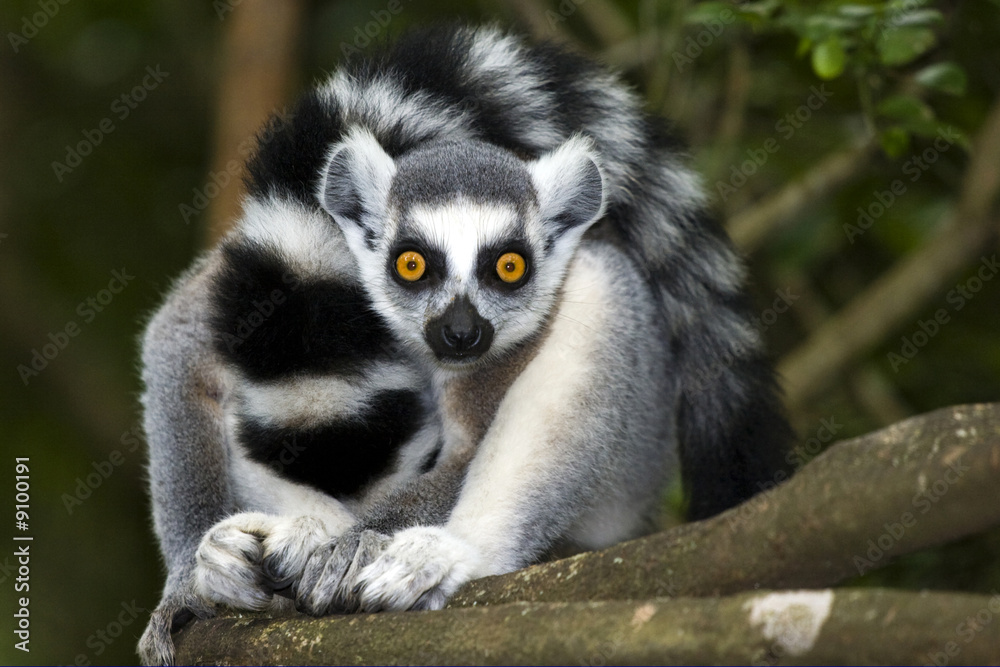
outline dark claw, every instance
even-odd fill
[[[295,577],[291,575],[285,576],[281,576],[276,570],[278,566],[278,560],[270,556],[266,556],[261,563],[261,572],[263,576],[264,583],[277,593],[290,587],[294,582]]]

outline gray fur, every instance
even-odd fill
[[[175,622],[194,615],[210,616],[212,607],[195,594],[193,583],[196,550],[203,534],[233,509],[232,494],[228,484],[226,439],[220,413],[228,391],[223,382],[208,332],[207,277],[215,266],[210,258],[199,262],[172,290],[167,306],[161,309],[148,324],[142,341],[144,427],[150,443],[149,468],[155,530],[169,568],[163,596],[140,641],[139,650],[145,663],[173,664],[173,648],[168,635]]]
[[[501,202],[520,207],[535,200],[535,194],[529,175],[517,158],[509,152],[481,141],[444,141],[421,147],[403,155],[397,160],[397,171],[390,193],[390,204],[403,212],[414,205],[440,203],[459,193],[477,202]]]
[[[446,56],[475,96],[470,106],[396,79],[392,67],[337,71],[316,95],[335,131],[320,151],[307,198],[274,167],[295,173],[305,147],[286,141],[289,161],[262,145],[243,216],[226,242],[248,254],[277,255],[297,277],[361,287],[393,337],[393,345],[347,369],[256,379],[213,347],[211,284],[223,273],[224,249],[216,249],[180,280],[149,325],[143,340],[144,404],[155,527],[169,571],[163,597],[139,645],[144,663],[172,663],[170,629],[193,615],[210,615],[216,606],[285,609],[289,598],[307,614],[440,608],[457,588],[472,578],[511,571],[553,553],[604,547],[649,531],[665,484],[686,455],[694,478],[714,481],[697,512],[707,513],[738,500],[744,489],[717,501],[709,495],[729,482],[728,464],[753,461],[755,443],[741,444],[745,416],[775,413],[771,376],[761,360],[762,344],[737,303],[743,292],[743,267],[723,237],[706,226],[700,185],[673,150],[654,140],[638,99],[612,75],[586,65],[554,83],[544,55],[493,28],[455,30]],[[357,492],[336,498],[254,460],[239,428],[253,423],[302,430],[364,415],[364,406],[388,389],[417,392],[430,407],[384,469]],[[474,358],[448,358],[428,342],[459,301],[490,325],[490,346]],[[409,286],[393,274],[396,253],[416,247],[426,253],[434,279]],[[522,284],[504,286],[489,272],[498,252],[526,253],[530,269]],[[503,119],[512,147],[490,144],[476,105]],[[562,108],[558,88],[586,102],[577,109]],[[749,484],[768,470],[732,472],[737,482]],[[308,137],[324,136],[325,128],[309,128]]]

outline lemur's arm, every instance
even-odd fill
[[[447,523],[462,487],[473,450],[467,448],[434,462],[434,467],[416,478],[382,496],[365,511],[358,522],[348,531],[315,550],[303,570],[301,578],[290,588],[298,609],[308,614],[321,615],[333,612],[352,612],[358,609],[359,601],[355,587],[359,573],[379,556],[388,544],[391,536],[404,529],[416,526],[439,526]]]
[[[355,528],[362,530],[371,530],[389,535],[403,528],[419,525],[443,525],[448,519],[460,492],[472,451],[467,450],[438,463],[434,468],[375,502],[361,517]]]
[[[306,560],[317,547],[350,527],[357,519],[343,504],[321,491],[282,477],[265,465],[247,458],[231,440],[234,395],[260,384],[247,379],[237,388],[218,351],[218,322],[213,322],[218,293],[216,284],[224,258],[217,250],[202,260],[177,283],[164,304],[148,324],[142,342],[144,423],[149,446],[149,470],[155,528],[169,573],[163,595],[140,642],[141,658],[149,664],[171,664],[174,658],[170,630],[195,615],[210,616],[215,602],[246,609],[261,609],[270,605],[275,589],[285,587],[300,574]]]
[[[227,390],[209,335],[207,282],[214,266],[212,257],[203,261],[177,283],[167,301],[148,324],[142,341],[144,426],[149,447],[149,471],[155,528],[168,570],[164,593],[140,642],[140,654],[146,664],[172,664],[174,648],[170,638],[171,627],[194,614],[209,615],[212,609],[195,595],[193,584],[196,551],[204,533],[232,510],[233,501],[226,468],[227,460],[221,403]]]
[[[510,571],[534,562],[562,538],[581,548],[599,548],[645,532],[649,514],[656,509],[660,484],[668,461],[649,449],[670,438],[674,420],[669,406],[655,405],[662,383],[671,381],[660,372],[667,352],[648,332],[655,330],[656,310],[638,275],[618,253],[606,246],[602,249],[582,249],[566,282],[567,296],[536,354],[509,388],[475,453],[454,510],[444,526],[420,526],[397,532],[380,556],[357,576],[362,610],[440,608],[457,587],[472,578]]]

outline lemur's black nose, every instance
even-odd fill
[[[476,309],[465,295],[454,301],[441,315],[428,323],[425,330],[425,337],[428,343],[439,359],[451,361],[471,361],[485,353],[491,345],[494,331],[489,321],[481,317]]]
[[[469,329],[463,329],[455,330],[449,325],[442,326],[442,334],[445,344],[450,348],[460,351],[471,349],[478,343],[481,337],[481,330],[477,325]]]

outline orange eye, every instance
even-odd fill
[[[426,268],[426,262],[423,256],[419,253],[415,251],[408,251],[401,254],[396,261],[396,271],[401,278],[407,281],[413,282],[418,280],[424,275]]]
[[[498,260],[496,266],[497,273],[501,280],[507,283],[515,283],[522,279],[526,270],[526,260],[518,253],[509,252],[502,255]]]

